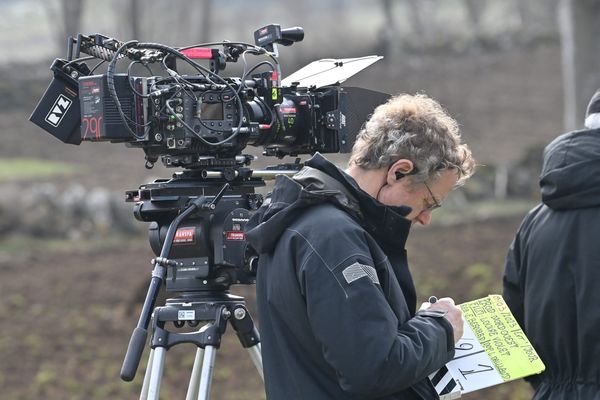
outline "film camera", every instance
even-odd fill
[[[269,25],[254,32],[255,44],[227,42],[176,48],[156,43],[122,42],[99,34],[69,38],[68,59],[56,59],[51,67],[55,77],[29,119],[63,142],[77,145],[84,141],[109,141],[143,149],[146,157],[146,167],[150,169],[159,158],[165,166],[185,168],[171,179],[152,182],[127,193],[127,200],[136,203],[134,214],[138,220],[150,222],[150,243],[158,257],[170,223],[192,199],[202,196],[208,205],[191,215],[173,237],[169,259],[177,261],[169,270],[168,291],[192,291],[253,282],[253,258],[246,249],[243,229],[250,212],[261,205],[262,197],[253,190],[278,173],[292,173],[301,167],[300,163],[279,165],[266,171],[256,171],[248,168],[253,157],[241,153],[247,145],[264,147],[263,155],[281,157],[304,154],[349,152],[362,122],[377,104],[386,99],[387,95],[365,89],[340,87],[340,82],[381,58],[376,56],[339,60],[319,60],[282,80],[276,44],[290,45],[303,39],[304,31],[299,27],[283,29],[278,25]],[[242,58],[244,65],[243,73],[237,77],[225,77],[222,73],[228,63],[237,62]],[[90,69],[85,62],[90,60],[97,60],[107,65],[105,73],[96,74],[99,64]],[[248,55],[261,56],[265,59],[248,68]],[[129,60],[126,72],[117,72],[119,60]],[[181,64],[194,72],[188,75],[177,71]],[[145,74],[133,74],[134,67]],[[226,183],[229,191],[221,191]]]
[[[172,178],[155,180],[127,193],[126,200],[135,203],[134,214],[138,220],[149,222],[149,240],[155,254],[153,274],[140,318],[131,339],[121,374],[124,381],[133,379],[143,350],[151,317],[155,313],[153,341],[166,338],[162,323],[172,320],[176,324],[204,320],[200,315],[209,314],[217,322],[225,312],[232,314],[245,305],[226,293],[231,284],[254,284],[257,258],[246,244],[244,228],[254,210],[261,206],[264,197],[254,191],[277,174],[293,174],[303,166],[297,158],[295,163],[281,164],[260,171],[249,168],[254,156],[241,153],[248,145],[262,147],[264,155],[280,158],[305,154],[349,152],[361,125],[376,106],[386,100],[389,95],[361,88],[341,87],[340,82],[382,58],[377,56],[335,60],[318,60],[282,80],[277,44],[288,46],[303,39],[304,31],[299,27],[283,29],[278,25],[269,25],[254,32],[255,44],[227,41],[176,48],[157,43],[123,42],[98,34],[69,38],[67,59],[55,59],[51,67],[54,78],[29,119],[63,142],[78,145],[83,141],[109,141],[143,149],[148,169],[160,159],[164,166],[182,168]],[[173,335],[151,347],[161,349],[184,341],[196,343],[201,348],[218,345],[217,341],[208,343],[204,332],[190,338]],[[257,335],[247,318],[240,320],[246,328],[234,327],[246,348],[257,344]],[[180,297],[168,300],[163,312],[154,308],[159,288],[164,282],[168,291],[180,293]],[[226,64],[241,61],[244,69],[239,76],[224,76]],[[247,56],[262,57],[249,68]],[[86,62],[94,61],[98,63],[90,69]],[[149,386],[160,386],[154,380]],[[103,73],[95,73],[103,65]]]

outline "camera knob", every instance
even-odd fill
[[[237,320],[241,320],[245,318],[246,316],[246,310],[243,308],[241,307],[234,310],[234,316]]]

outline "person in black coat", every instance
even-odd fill
[[[503,281],[505,300],[546,366],[545,373],[528,378],[535,390],[534,399],[596,400],[600,398],[600,270],[600,89],[592,99],[586,112],[585,129],[564,134],[558,137],[545,148],[543,165],[540,181],[542,202],[525,217],[508,252]]]
[[[462,335],[463,324],[460,311],[450,298],[444,298],[417,313],[416,292],[409,270],[404,246],[411,226],[416,223],[427,225],[435,208],[439,207],[450,191],[473,173],[474,161],[467,146],[461,143],[458,125],[437,102],[424,95],[400,95],[378,107],[357,137],[347,171],[343,171],[318,154],[306,162],[304,168],[292,178],[279,175],[270,199],[253,216],[247,227],[247,239],[259,255],[257,294],[266,393],[269,400],[381,399],[437,399],[437,394],[427,376],[442,366],[454,356],[454,344]]]

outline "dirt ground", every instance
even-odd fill
[[[120,367],[131,332],[136,324],[142,299],[151,271],[149,261],[153,256],[143,237],[79,242],[52,243],[15,238],[0,238],[0,361],[0,398],[10,400],[135,398],[140,390],[146,354],[134,383],[124,383],[119,378]],[[528,146],[549,142],[561,129],[562,93],[560,81],[560,54],[557,44],[532,49],[490,54],[469,54],[458,56],[408,56],[393,64],[375,66],[371,76],[352,80],[348,84],[393,92],[424,91],[441,101],[462,124],[465,138],[482,164],[509,163],[519,158]],[[459,302],[499,291],[504,256],[523,215],[474,221],[466,215],[464,223],[449,227],[437,226],[414,230],[408,244],[409,255],[421,301],[431,294],[454,296]],[[64,145],[27,122],[30,110],[18,109],[0,113],[0,158],[27,157],[67,162],[73,165],[74,176],[51,180],[60,187],[78,182],[88,188],[100,186],[121,192],[132,189],[155,178],[168,176],[173,172],[159,166],[150,171],[143,169],[143,152],[111,144]],[[217,358],[212,399],[264,399],[261,382],[249,358],[229,329]],[[169,351],[163,385],[164,398],[183,398],[195,351],[188,346],[178,346]],[[522,400],[531,396],[525,383],[517,382],[463,397],[467,399],[501,399]],[[33,180],[0,183],[0,195],[43,183]],[[246,286],[233,291],[248,298],[250,311],[256,316],[252,287]],[[261,161],[254,166],[260,168],[269,161]],[[333,156],[335,160],[343,160],[345,156]]]
[[[133,393],[139,390],[143,373],[138,373],[138,379],[129,384],[121,382],[118,375],[130,334],[137,322],[143,298],[138,297],[147,287],[151,271],[150,260],[152,255],[145,243],[138,243],[86,249],[68,248],[48,253],[42,249],[14,256],[2,253],[0,291],[4,300],[0,308],[0,317],[4,321],[0,345],[3,362],[0,368],[0,379],[3,399],[33,399],[46,398],[67,399],[112,398],[133,398]],[[228,335],[218,359],[214,388],[215,398],[249,398],[246,394],[260,392],[259,375],[252,373],[248,356],[238,351],[233,335]],[[193,349],[188,348],[181,352],[176,347],[168,356],[164,394],[179,393],[186,384],[183,378],[193,360]],[[226,397],[219,397],[216,393],[227,390]],[[241,288],[242,293],[251,294],[250,288]]]
[[[118,375],[129,337],[137,321],[151,272],[149,261],[153,255],[144,242],[136,240],[109,246],[98,243],[85,245],[78,249],[76,244],[48,252],[44,244],[31,242],[32,250],[27,253],[0,252],[0,292],[4,301],[0,305],[0,318],[3,322],[0,344],[0,381],[3,399],[56,399],[133,398],[140,389],[146,354],[134,383],[121,382]],[[499,293],[502,260],[520,219],[513,217],[431,229],[415,229],[408,244],[409,258],[414,272],[420,300],[432,294],[453,296],[458,302],[488,293]],[[264,399],[260,379],[248,356],[229,327],[222,347],[218,354],[212,391],[214,399]],[[180,345],[168,351],[162,390],[165,398],[184,398],[194,354],[194,346]],[[468,399],[525,399],[529,392],[523,383],[511,383],[463,398]],[[247,298],[249,308],[257,321],[252,286],[234,287],[233,292]],[[473,276],[474,265],[481,270]]]

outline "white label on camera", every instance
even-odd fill
[[[195,320],[195,311],[193,310],[182,310],[178,311],[178,320],[182,321],[183,320],[188,320],[192,321]]]
[[[61,121],[70,107],[72,103],[70,99],[60,93],[54,104],[47,115],[45,121],[57,128]]]

